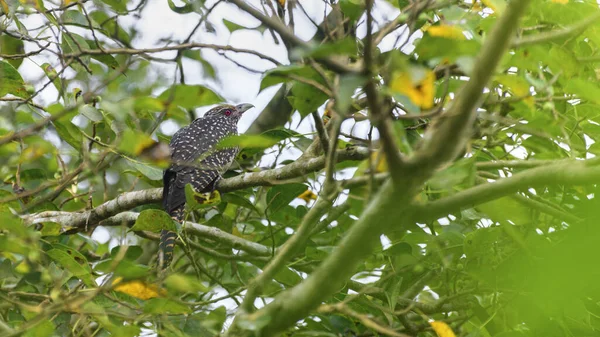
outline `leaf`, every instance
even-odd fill
[[[191,308],[186,305],[168,299],[162,298],[154,298],[147,301],[144,306],[143,311],[149,314],[168,314],[166,313],[175,314],[186,314],[191,313]]]
[[[221,201],[220,193],[216,190],[211,193],[201,193],[194,190],[191,184],[186,184],[185,188],[186,202],[186,208],[189,210],[194,210],[211,207],[216,205],[220,203]]]
[[[328,97],[325,93],[311,85],[304,83],[296,82],[291,89],[291,94],[294,96],[287,96],[290,103],[301,115],[303,117],[316,110],[322,105],[324,104]]]
[[[491,219],[498,222],[509,220],[516,224],[525,224],[530,222],[532,218],[532,210],[528,207],[522,204],[515,199],[509,196],[507,196],[488,202],[481,204],[476,207],[477,210],[486,214]]]
[[[18,55],[24,53],[24,43],[22,40],[18,39],[6,34],[2,34],[0,37],[0,54],[9,55]],[[19,67],[23,61],[23,58],[19,58],[15,59],[8,59],[5,61],[9,63],[16,69]]]
[[[355,38],[347,38],[336,40],[335,42],[319,44],[307,50],[305,49],[299,50],[297,49],[292,51],[291,59],[300,59],[306,57],[311,57],[317,59],[327,57],[333,55],[356,55],[358,50],[357,42]]]
[[[66,25],[73,25],[86,28],[89,28],[89,23],[84,14],[77,10],[68,10],[64,11],[60,18],[61,22]],[[93,29],[100,29],[101,27],[90,18],[92,25]]]
[[[58,121],[54,121],[53,124],[57,132],[62,140],[66,142],[74,148],[80,152],[82,148],[82,136],[78,128],[73,124],[69,121],[63,123]]]
[[[127,0],[102,0],[105,4],[109,5],[114,11],[120,14],[127,14]]]
[[[298,196],[298,198],[303,200],[308,203],[309,202],[312,200],[316,200],[317,199],[317,195],[310,190],[308,188],[307,190]]]
[[[73,33],[62,33],[62,39],[61,46],[64,54],[74,53],[78,53],[85,49],[90,49],[85,39],[81,36],[77,34]],[[90,56],[79,56],[78,59],[80,61],[74,60],[70,63],[70,67],[71,67],[77,71],[86,71],[81,64],[77,63],[81,61],[81,62],[87,65],[89,64]]]
[[[131,229],[131,231],[148,231],[152,232],[157,233],[164,229],[172,231],[177,231],[177,228],[175,224],[173,219],[165,212],[161,210],[155,209],[149,209],[141,211],[134,225]]]
[[[185,275],[179,274],[170,274],[165,280],[165,286],[170,289],[178,292],[185,293],[207,293],[210,289],[196,279]]]
[[[420,60],[434,60],[438,62],[455,62],[459,57],[466,56],[475,56],[478,52],[480,48],[480,43],[474,40],[459,40],[425,34],[416,46],[415,53],[418,54]]]
[[[199,85],[188,85],[178,84],[162,92],[158,98],[165,104],[171,103],[171,104],[180,106],[185,109],[193,109],[202,106],[216,104],[224,100],[217,94],[205,86]],[[172,93],[173,89],[175,93]]]
[[[440,24],[440,25],[431,26],[427,29],[427,33],[435,37],[441,37],[456,40],[467,40],[461,28],[455,25]]]
[[[101,122],[104,118],[104,117],[101,112],[97,109],[90,105],[87,104],[80,107],[79,110],[80,113],[91,121],[95,123]]]
[[[135,246],[127,246],[127,249],[123,258],[129,260],[133,261],[140,257],[143,253],[143,251],[142,247],[134,245]],[[115,258],[121,249],[125,249],[120,246],[116,246],[111,249],[110,254],[111,258]]]
[[[277,185],[271,188],[267,193],[267,202],[269,214],[275,213],[283,207],[289,204],[293,200],[303,193],[308,189],[306,185],[294,183],[294,184]]]
[[[247,199],[234,193],[226,193],[221,196],[222,201],[228,203],[240,206],[256,212],[257,213],[259,213],[258,209]]]
[[[237,135],[229,136],[222,140],[217,144],[217,148],[223,149],[224,148],[240,147],[243,148],[252,148],[265,149],[277,144],[280,140],[266,136],[263,134],[259,135],[243,134],[241,135]]]
[[[24,85],[24,81],[18,71],[9,63],[4,61],[0,61],[0,97],[4,97],[5,95],[10,94],[23,98],[27,98],[28,96],[27,91]]]
[[[125,157],[127,160],[127,164],[142,175],[152,181],[157,181],[162,180],[163,176],[163,171],[157,168],[144,163],[138,162],[129,158]]]
[[[91,58],[96,60],[104,64],[110,68],[112,69],[116,69],[120,66],[119,65],[118,61],[112,55],[108,54],[94,54],[96,55],[91,55]],[[100,49],[97,43],[93,40],[86,40],[91,49],[98,50]]]
[[[127,294],[131,296],[139,299],[146,300],[153,298],[159,297],[161,295],[157,286],[153,284],[148,284],[140,280],[124,281],[120,278],[116,278],[112,285],[114,285],[113,290]],[[164,291],[160,292],[164,294]]]
[[[185,14],[190,13],[194,11],[194,9],[191,3],[185,3],[185,5],[179,7],[174,4],[172,0],[168,0],[168,4],[170,9],[174,12],[180,14]]]
[[[135,263],[130,260],[124,259],[119,261],[118,265],[114,266],[115,260],[111,258],[111,259],[104,260],[95,265],[94,270],[106,273],[113,272],[115,276],[119,276],[126,280],[141,279],[146,278],[151,270],[148,266],[140,264]]]
[[[431,321],[430,324],[438,336],[439,337],[456,337],[454,333],[450,327],[445,322],[441,321]]]
[[[460,184],[464,184],[469,187],[475,184],[476,168],[474,164],[474,157],[459,160],[448,167],[441,171],[437,171],[429,181],[428,184],[433,188],[447,191]]]
[[[226,19],[223,19],[222,21],[223,23],[229,31],[231,33],[241,29],[250,29],[250,28],[240,25]]]
[[[48,79],[52,81],[53,84],[61,96],[63,95],[63,88],[61,80],[56,70],[48,63],[43,63],[41,66],[42,69],[48,78]]]
[[[52,248],[46,252],[48,256],[71,272],[75,276],[79,278],[87,285],[95,288],[96,284],[91,274],[91,269],[87,262],[87,259],[81,254],[72,249],[65,249],[59,246],[59,248]]]
[[[148,135],[146,133],[131,129],[126,129],[121,135],[120,143],[117,148],[120,152],[137,156],[141,154],[144,150],[154,145],[155,141]]]
[[[430,70],[419,67],[412,67],[405,71],[397,71],[392,77],[390,85],[392,92],[400,94],[407,97],[414,105],[423,109],[429,109],[433,107],[435,74]]]
[[[290,80],[290,76],[293,75],[307,78],[312,77],[317,73],[313,69],[306,66],[291,65],[289,66],[280,66],[276,68],[270,70],[266,72],[261,82],[260,89],[261,91],[268,87],[281,83],[286,82]]]
[[[367,79],[363,76],[357,75],[349,75],[345,74],[341,76],[338,95],[339,98],[336,102],[337,107],[340,112],[346,112],[350,107],[353,99],[352,97],[357,89],[364,85]]]

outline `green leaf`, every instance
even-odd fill
[[[4,97],[5,95],[10,94],[23,98],[27,98],[28,96],[27,91],[24,85],[24,81],[18,71],[9,63],[4,61],[0,61],[0,97]]]
[[[185,109],[193,109],[202,106],[216,104],[224,100],[216,93],[204,86],[200,85],[188,85],[178,84],[166,90],[160,94],[158,98],[165,104],[171,103],[171,104],[180,106]]]
[[[100,111],[92,106],[87,104],[80,107],[79,110],[80,113],[91,121],[95,123],[101,122],[104,118],[104,117]]]
[[[48,320],[45,320],[39,324],[35,324],[32,328],[27,329],[25,333],[22,335],[25,337],[49,337],[54,335],[55,330],[55,326],[52,321]]]
[[[186,305],[168,299],[162,298],[153,298],[145,302],[143,310],[145,313],[152,314],[186,314],[191,313],[191,308]]]
[[[338,111],[345,113],[350,107],[353,99],[352,97],[357,89],[361,87],[365,84],[366,79],[364,76],[356,75],[347,75],[345,74],[341,76],[338,95],[339,99],[336,103]]]
[[[202,57],[201,52],[200,50],[188,50],[190,49],[182,51],[182,55],[185,57],[198,61],[201,65],[203,69],[203,75],[207,76],[211,78],[216,78],[216,71],[214,67],[207,61]]]
[[[462,159],[452,164],[452,165],[441,171],[437,171],[432,178],[428,181],[429,186],[435,189],[447,191],[460,184],[464,184],[468,187],[473,186],[475,182],[476,170],[474,163],[474,157],[470,158]]]
[[[127,0],[102,0],[105,4],[109,5],[114,11],[120,14],[127,14]]]
[[[170,289],[178,292],[187,293],[205,293],[211,290],[195,278],[180,274],[170,274],[165,280],[165,286]]]
[[[79,129],[72,123],[70,121],[62,122],[55,120],[53,124],[58,134],[62,140],[66,142],[74,148],[80,152],[82,148],[82,135]]]
[[[266,149],[278,143],[278,139],[271,138],[264,135],[259,135],[243,134],[241,135],[237,135],[229,136],[222,140],[217,144],[217,148],[231,148],[233,147],[250,148]]]
[[[115,261],[111,258],[100,262],[95,266],[94,270],[106,273],[114,272],[114,276],[118,276],[122,277],[127,280],[141,279],[147,276],[151,270],[148,266],[140,264],[135,263],[130,260],[124,259],[120,261],[118,265],[114,266]]]
[[[357,43],[357,39],[348,37],[340,40],[336,40],[335,42],[319,44],[310,49],[294,50],[291,57],[296,59],[300,59],[306,57],[311,57],[317,59],[327,57],[333,55],[356,55],[358,50]]]
[[[245,29],[249,29],[248,27],[242,26],[226,19],[223,19],[222,21],[223,23],[229,31],[231,33],[235,32],[236,30]]]
[[[116,17],[109,16],[107,12],[98,10],[92,12],[88,14],[94,21],[102,24],[103,28],[104,29],[100,30],[103,34],[107,36],[123,42],[127,44],[131,44],[131,39],[128,33],[118,25]]]
[[[86,28],[89,28],[89,23],[84,14],[77,10],[68,10],[64,11],[60,18],[61,22],[66,25],[73,25]],[[95,22],[90,18],[90,20],[94,29],[100,29],[101,27]]]
[[[133,168],[136,171],[140,173],[147,178],[152,181],[157,181],[162,180],[163,176],[163,171],[157,168],[144,163],[138,162],[134,160],[125,157],[127,160],[127,164]]]
[[[194,9],[193,5],[189,3],[185,3],[185,5],[179,7],[174,4],[172,0],[168,0],[168,4],[170,9],[176,13],[181,14],[185,14],[190,13],[194,11]]]
[[[141,212],[136,220],[135,224],[131,229],[131,231],[149,231],[157,233],[164,229],[173,231],[177,231],[177,228],[175,224],[173,219],[165,212],[161,210],[155,209],[148,209]]]
[[[22,40],[18,39],[6,34],[2,34],[0,37],[0,54],[9,55],[18,55],[24,53],[24,44]],[[19,58],[15,59],[8,59],[5,61],[9,63],[16,69],[19,67],[23,61],[23,58]]]
[[[247,199],[241,196],[234,193],[226,193],[221,196],[222,201],[228,203],[240,206],[256,212],[258,213],[258,209]]]
[[[96,284],[91,274],[91,269],[84,256],[78,252],[67,247],[68,249],[61,245],[55,245],[54,247],[46,252],[49,257],[64,267],[75,276],[79,278],[87,285],[95,288]]]
[[[189,210],[194,210],[211,207],[216,205],[220,203],[221,201],[220,193],[216,190],[209,194],[207,193],[201,193],[194,190],[191,184],[186,184],[185,188],[186,202],[186,208]]]
[[[63,33],[61,45],[63,53],[67,54],[72,53],[77,53],[85,49],[90,49],[89,45],[88,45],[86,40],[81,36],[77,34],[73,33]],[[81,61],[83,64],[89,65],[90,56],[80,56],[77,60],[73,60],[70,64],[71,67],[78,71],[86,71],[81,64],[77,63]]]
[[[102,54],[98,55],[91,55],[91,58],[100,62],[112,69],[116,69],[120,66],[119,65],[118,61],[112,55],[108,54]],[[93,40],[86,40],[91,49],[98,50],[100,49],[97,43]]]
[[[308,84],[299,82],[295,83],[291,90],[292,96],[288,97],[290,103],[303,117],[316,110],[322,105],[323,105],[328,98],[328,96],[320,90]]]
[[[478,52],[480,48],[480,43],[474,40],[459,40],[429,35],[426,33],[416,46],[415,53],[419,55],[419,59],[428,60],[455,62],[459,57],[466,56],[475,56]]]
[[[349,18],[352,23],[358,20],[364,11],[364,5],[363,1],[353,0],[340,0],[339,3],[340,8],[345,16]]]
[[[121,152],[132,155],[137,156],[155,143],[150,136],[143,132],[131,129],[127,129],[121,134],[121,138],[117,149]]]
[[[270,214],[275,213],[283,207],[289,204],[293,200],[307,190],[308,188],[305,184],[292,183],[294,184],[277,185],[268,190],[267,197],[268,210]]]
[[[127,246],[127,250],[125,253],[124,259],[134,261],[138,258],[143,254],[143,251],[142,247],[135,245],[131,246]],[[111,249],[110,254],[113,259],[118,255],[121,248],[121,246],[116,246]]]
[[[565,91],[577,95],[582,98],[594,103],[600,104],[600,87],[593,82],[587,81],[583,79],[579,78],[573,78],[568,81],[565,87]]]
[[[48,79],[52,81],[53,84],[61,96],[63,96],[63,88],[62,83],[57,71],[48,63],[43,63],[41,66],[42,69],[48,78]]]
[[[290,81],[290,75],[294,75],[302,77],[310,77],[314,74],[314,70],[306,66],[294,65],[288,66],[281,66],[270,70],[266,72],[261,82],[260,89],[261,91],[268,87],[285,82]]]

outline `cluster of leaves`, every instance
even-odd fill
[[[2,335],[61,336],[136,336],[147,330],[166,336],[213,336],[225,331],[227,321],[236,316],[234,335],[260,334],[272,323],[270,315],[242,316],[244,296],[255,286],[256,306],[266,307],[272,298],[281,299],[322,265],[368,210],[392,166],[373,135],[337,133],[342,118],[358,128],[385,118],[392,121],[393,141],[405,156],[424,150],[417,145],[441,112],[453,106],[464,84],[481,74],[473,73],[483,46],[510,1],[376,1],[373,14],[392,10],[397,16],[378,22],[371,37],[362,35],[371,1],[343,0],[326,3],[328,15],[317,19],[317,32],[309,44],[289,33],[305,4],[294,1],[269,1],[258,27],[246,27],[228,19],[221,21],[231,34],[249,30],[285,44],[291,65],[277,65],[263,75],[259,89],[281,86],[263,113],[265,117],[288,116],[276,127],[225,140],[220,146],[242,146],[236,167],[224,175],[224,191],[207,197],[186,189],[189,222],[177,225],[159,206],[162,171],[169,164],[167,124],[188,125],[196,109],[223,102],[222,92],[184,81],[184,65],[195,64],[210,78],[219,72],[197,48],[236,51],[232,46],[194,45],[187,40],[169,41],[165,48],[134,49],[140,31],[120,24],[125,19],[143,20],[144,0],[137,4],[115,0],[63,2],[0,0],[0,238],[0,329]],[[600,60],[600,11],[595,1],[532,0],[521,27],[485,91],[467,147],[452,163],[435,172],[411,202],[415,210],[408,223],[380,215],[381,220],[389,223],[375,252],[368,251],[342,289],[318,299],[321,304],[293,328],[292,335],[344,336],[411,335],[516,336],[595,335],[600,329],[600,296],[593,267],[598,238],[595,175],[572,178],[579,183],[558,185],[551,179],[570,175],[549,170],[548,180],[518,187],[519,193],[496,195],[490,184],[569,160],[588,160],[599,152],[600,98],[596,65]],[[236,6],[252,15],[242,0],[233,2],[184,1],[181,6],[168,2],[173,13],[197,15],[206,35],[214,30],[212,6]],[[155,272],[158,233],[163,229],[176,230],[180,239],[172,269],[163,274]],[[290,115],[314,119],[319,132],[305,134],[286,123]],[[162,63],[172,63],[180,75],[176,81],[154,70]],[[353,175],[352,179],[336,182],[332,190],[327,171]],[[365,88],[374,83],[380,111],[370,111],[372,95]],[[175,57],[166,60],[152,55],[171,50]],[[304,154],[297,160],[279,160],[299,151]],[[99,233],[110,233],[111,241],[98,241]],[[267,269],[275,272],[267,281],[259,278]],[[485,201],[464,201],[470,192]],[[33,17],[43,20],[41,28],[30,25]],[[337,150],[339,163],[331,163],[331,150]],[[453,208],[440,211],[442,204],[456,202]],[[271,58],[257,50],[253,57]]]

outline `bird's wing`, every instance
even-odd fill
[[[235,157],[238,149],[225,149],[217,151],[214,148],[217,143],[228,135],[235,134],[236,130],[228,127],[218,119],[205,117],[196,120],[190,125],[179,130],[173,137],[170,144],[172,165],[164,174],[163,206],[168,212],[185,203],[185,185],[189,183],[200,193],[212,188],[222,172],[227,169]]]
[[[237,134],[237,127],[217,117],[204,117],[195,120],[188,126],[178,131],[173,137],[170,144],[172,155],[173,169],[176,170],[175,166],[200,160],[203,161],[211,152],[215,151],[214,146],[224,138],[230,135]]]

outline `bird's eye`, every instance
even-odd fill
[[[226,116],[230,116],[232,114],[232,110],[228,109],[224,111],[224,113]]]

